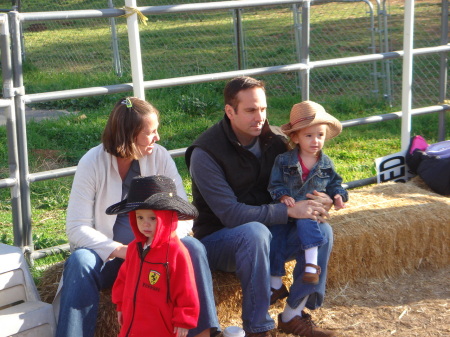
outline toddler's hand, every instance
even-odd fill
[[[342,199],[342,196],[338,194],[334,196],[334,208],[335,210],[339,210],[345,208],[345,204]]]
[[[122,312],[117,312],[117,317],[119,325],[122,326],[123,324],[123,319]]]
[[[295,204],[295,200],[291,197],[287,195],[285,195],[280,198],[280,202],[285,204],[285,205],[289,207],[293,207]]]
[[[177,337],[186,337],[188,332],[188,329],[178,327],[174,327],[174,333],[175,333]]]

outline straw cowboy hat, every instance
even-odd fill
[[[342,125],[336,118],[327,113],[321,105],[312,101],[304,101],[296,104],[292,108],[290,114],[290,122],[281,126],[281,130],[288,136],[293,132],[297,131],[304,128],[319,124],[327,124],[326,139],[330,139],[340,134],[342,130]]]
[[[189,220],[198,217],[198,210],[191,204],[177,195],[176,187],[173,180],[163,175],[154,175],[145,177],[139,176],[132,179],[129,191],[127,198],[117,203],[112,205],[105,210],[107,215],[127,213],[139,209],[164,210],[171,210],[177,212],[179,220]]]

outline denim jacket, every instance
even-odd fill
[[[311,193],[315,190],[326,193],[333,199],[335,195],[340,194],[344,202],[348,202],[348,192],[341,186],[342,178],[336,172],[333,164],[330,158],[322,152],[318,161],[311,170],[305,182],[302,181],[302,168],[298,158],[298,148],[293,149],[277,156],[272,170],[268,189],[274,201],[278,201],[283,195],[289,195],[297,201],[307,199],[306,194]]]

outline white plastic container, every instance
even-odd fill
[[[245,337],[245,331],[241,328],[237,326],[228,326],[223,332],[223,336],[226,337]]]

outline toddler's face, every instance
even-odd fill
[[[155,214],[152,210],[146,209],[139,209],[135,211],[136,215],[137,224],[139,231],[149,239],[153,239],[155,234],[157,223],[157,218]]]
[[[317,124],[312,126],[301,129],[291,135],[291,140],[299,146],[303,154],[308,154],[317,155],[319,151],[323,148],[326,137],[326,133],[327,129],[326,124]]]

